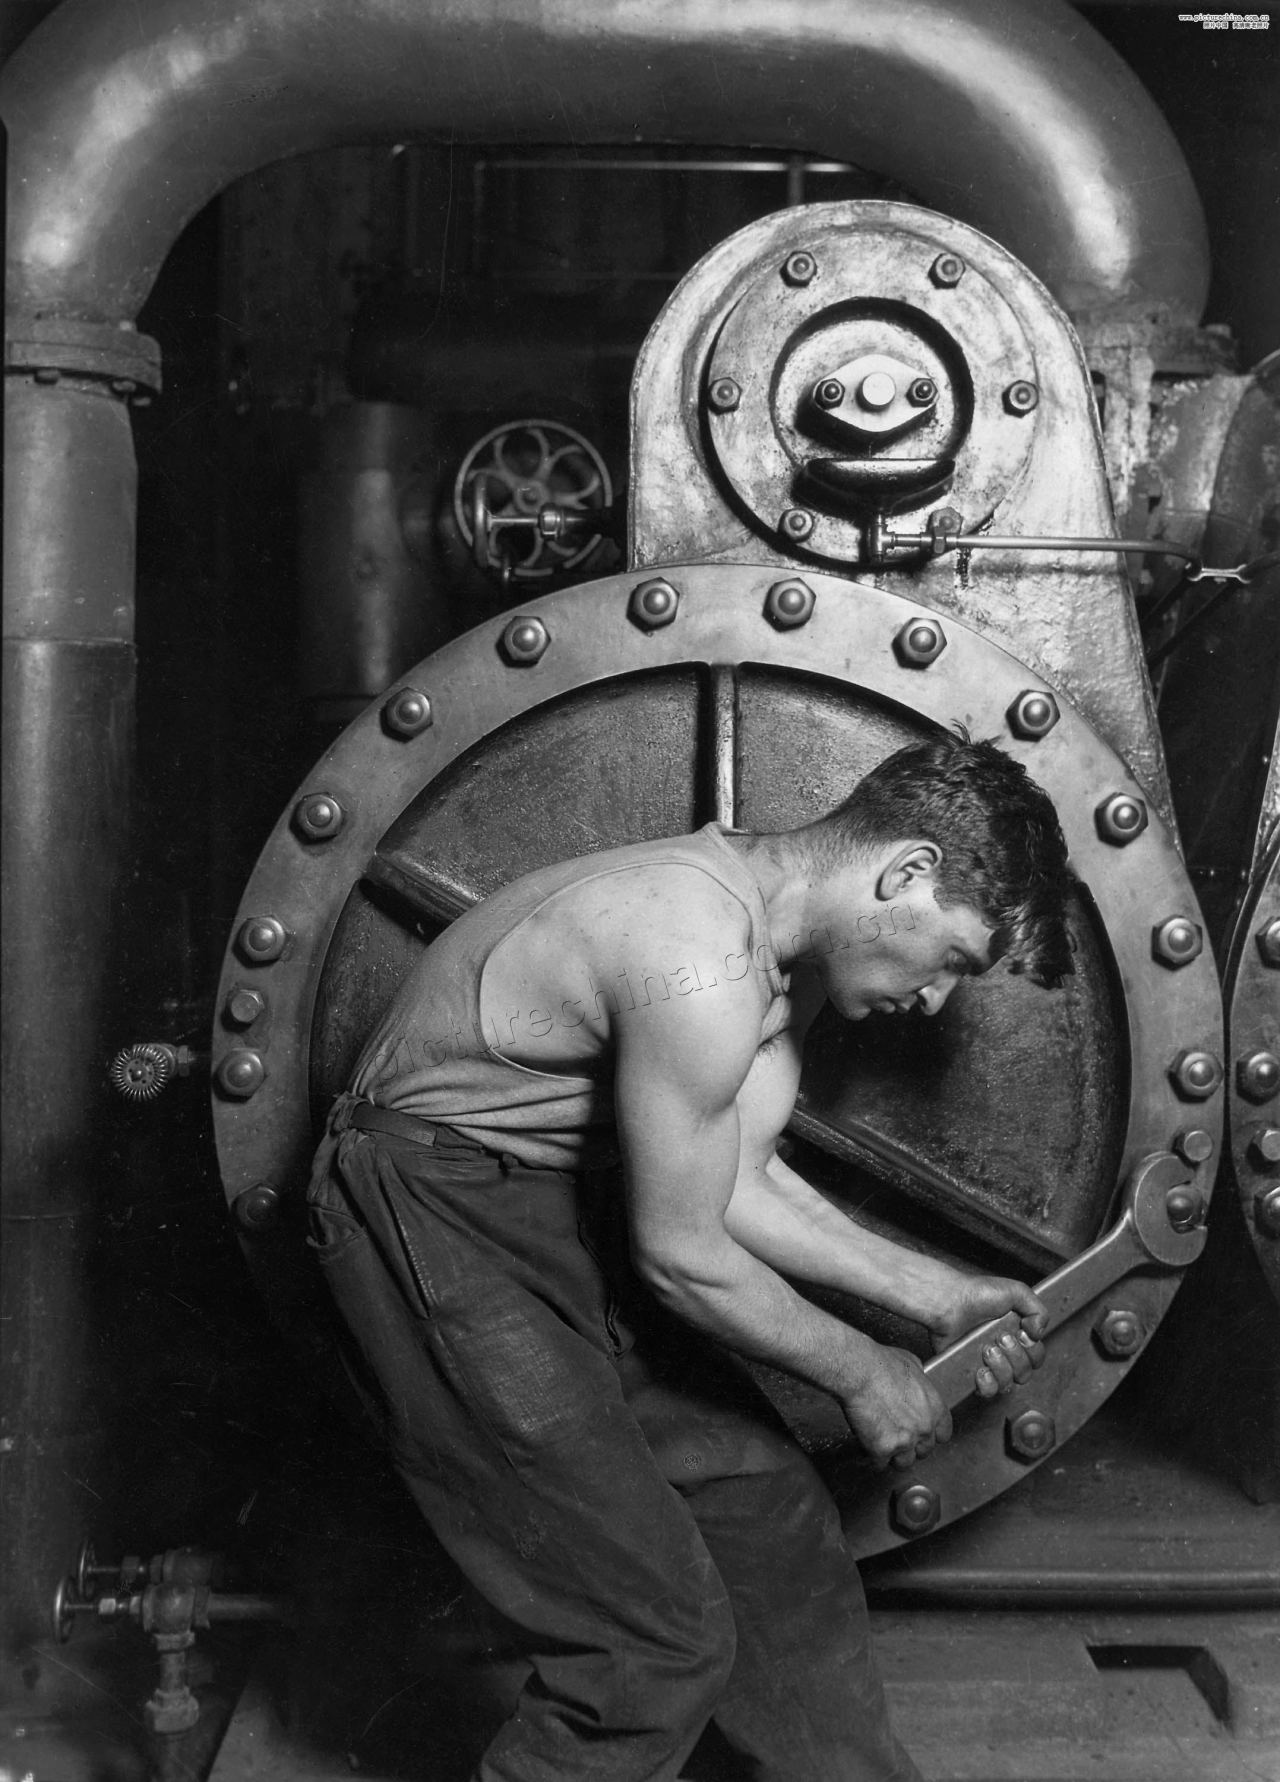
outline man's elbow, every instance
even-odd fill
[[[677,1315],[697,1321],[697,1314],[727,1288],[726,1270],[714,1258],[697,1250],[676,1248],[668,1244],[642,1245],[633,1247],[633,1266],[640,1281],[663,1307]]]

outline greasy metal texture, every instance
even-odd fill
[[[613,577],[537,601],[521,617],[540,621],[552,642],[537,664],[514,668],[501,653],[502,624],[487,623],[413,671],[413,684],[431,686],[436,722],[409,749],[387,733],[373,707],[328,752],[298,796],[323,788],[353,813],[340,834],[316,850],[282,818],[246,891],[242,920],[269,910],[293,937],[277,962],[254,970],[272,1011],[262,1029],[219,1028],[214,1064],[250,1044],[265,1068],[260,1088],[245,1102],[215,1101],[215,1126],[228,1200],[269,1189],[293,1207],[323,1104],[349,1073],[355,1050],[436,924],[521,871],[567,854],[687,829],[707,816],[727,776],[735,782],[738,822],[749,829],[783,827],[829,808],[852,780],[902,739],[957,720],[995,733],[1018,695],[1038,689],[1035,672],[955,619],[948,621],[948,649],[924,672],[902,667],[891,643],[915,607],[885,591],[810,572],[815,611],[805,626],[779,631],[764,611],[774,567],[667,564],[667,576],[682,598],[674,623],[644,632],[627,616],[635,575]],[[1095,1198],[1083,1197],[1088,1230],[1071,1229],[1062,1199],[1058,1261],[1084,1250],[1106,1224],[1108,1189],[1154,1153],[1165,1153],[1186,1121],[1167,1075],[1171,1034],[1201,1048],[1219,1048],[1217,980],[1207,955],[1172,973],[1151,959],[1150,905],[1196,909],[1171,840],[1157,820],[1127,849],[1107,847],[1092,820],[1100,789],[1134,791],[1119,761],[1061,696],[1059,722],[1045,738],[1008,743],[1057,801],[1086,899],[1078,918],[1119,989],[1121,1029],[1110,1075],[1132,1081],[1113,1142],[1093,1155]],[[949,1199],[923,1198],[941,1232],[975,1206],[983,1233],[1011,1254],[1052,1252],[1056,1169],[1037,1167],[1041,1136],[1017,1113],[1020,1097],[1008,1097],[1006,1147],[1027,1197],[945,1174]],[[1008,1401],[995,1411],[971,1401],[961,1406],[962,1439],[929,1465],[948,1521],[1024,1474],[1029,1461],[1008,1455],[1003,1430]],[[1091,1337],[1094,1308],[1081,1309],[1056,1333],[1034,1397],[1065,1439],[1123,1377],[1127,1362],[1100,1355]],[[995,1000],[1025,997],[1013,1027],[1024,1043],[1036,1009],[1063,1005],[1004,973],[953,997],[960,1007],[991,997],[992,1019],[965,1018],[938,1047],[979,1055],[997,1026]],[[904,1537],[891,1524],[885,1485],[853,1470],[848,1484],[851,1519],[869,1518],[860,1541],[866,1551]],[[1125,1302],[1151,1330],[1173,1291],[1175,1271],[1141,1272],[1125,1282]],[[793,1418],[804,1438],[843,1452],[829,1402],[811,1394]],[[288,1263],[271,1238],[247,1237],[277,1304],[292,1291]],[[815,1095],[806,1076],[808,1121],[838,1151],[842,1113]],[[779,728],[769,721],[786,684],[813,721]],[[234,948],[229,956],[219,1006],[246,969]],[[1219,1097],[1196,1115],[1216,1134]],[[1008,1082],[1007,1067],[986,1057],[991,1078]],[[825,753],[824,734],[839,742],[840,767]],[[1180,1182],[1197,1173],[1174,1159]],[[833,721],[838,701],[855,720]],[[998,1120],[990,1153],[1002,1151]]]
[[[956,450],[955,510],[965,524],[990,511],[994,529],[1005,535],[1105,537],[1114,530],[1093,394],[1078,342],[1040,283],[996,243],[945,217],[904,204],[863,201],[802,207],[754,223],[717,246],[684,279],[655,323],[638,360],[633,392],[630,498],[632,563],[643,569],[679,557],[776,563],[792,569],[826,549],[845,551],[856,528],[822,515],[809,532],[789,536],[764,501],[799,448],[785,411],[782,443],[774,439],[774,377],[786,380],[807,339],[788,325],[794,312],[812,330],[842,332],[847,318],[915,316],[912,325],[960,396],[939,396],[937,429],[959,414],[965,425],[940,435],[930,451]],[[877,579],[938,613],[971,616],[1068,698],[1123,758],[1166,823],[1173,814],[1132,600],[1121,562],[1062,552],[1026,556],[1001,549],[936,557],[919,547],[877,569]],[[746,370],[761,393],[728,416],[703,415],[705,380],[722,362],[743,304],[755,304],[763,332],[781,355],[755,352]],[[1011,369],[1021,369],[1041,392],[1033,414],[1007,415],[999,392]],[[796,290],[777,274],[788,254],[809,249],[818,269],[809,285]],[[962,344],[986,340],[993,330],[1014,357],[1009,365],[972,363]],[[938,287],[928,268],[943,251],[959,255],[968,267],[958,285]],[[907,531],[922,531],[920,511]]]
[[[497,9],[486,0],[376,0],[354,12],[345,0],[157,0],[140,15],[132,0],[67,0],[10,59],[0,90],[10,133],[10,247],[14,308],[109,320],[135,314],[178,231],[215,193],[256,166],[310,149],[414,133],[464,140],[739,142],[805,149],[871,168],[1002,237],[1071,309],[1133,315],[1164,307],[1193,320],[1203,304],[1208,270],[1203,216],[1177,143],[1135,76],[1071,7],[1053,0],[968,0],[962,10],[941,0],[774,0],[728,7],[698,0],[674,8],[630,0],[524,0]]]
[[[1231,1068],[1227,1102],[1230,1149],[1244,1217],[1269,1286],[1280,1300],[1280,1223],[1274,1215],[1274,1197],[1280,1186],[1280,1142],[1268,1135],[1280,1126],[1280,1093],[1259,1100],[1246,1093],[1240,1079],[1239,1063],[1261,1051],[1280,1054],[1280,964],[1270,963],[1271,949],[1266,944],[1271,925],[1280,920],[1280,838],[1276,837],[1242,904],[1230,950],[1226,982]]]

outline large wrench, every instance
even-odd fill
[[[1143,1158],[1128,1179],[1122,1211],[1115,1225],[1095,1244],[1046,1278],[1035,1290],[1050,1314],[1045,1337],[1139,1266],[1154,1264],[1164,1268],[1184,1268],[1199,1256],[1208,1237],[1203,1222],[1203,1197],[1189,1187],[1192,1171],[1173,1153],[1156,1153]],[[982,1351],[1005,1334],[1018,1332],[1020,1315],[1011,1312],[978,1327],[924,1364],[924,1370],[950,1410],[956,1408],[976,1391],[975,1374],[984,1363]]]

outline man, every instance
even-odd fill
[[[383,1421],[396,1463],[442,1543],[480,1592],[521,1630],[534,1668],[515,1711],[479,1763],[478,1782],[674,1779],[707,1724],[756,1782],[857,1782],[918,1774],[890,1731],[869,1653],[862,1593],[830,1495],[736,1358],[753,1357],[828,1391],[875,1464],[906,1466],[951,1434],[951,1417],[913,1354],[879,1345],[798,1293],[791,1280],[856,1294],[920,1322],[936,1349],[1009,1309],[1021,1314],[1020,1337],[985,1351],[975,1388],[986,1397],[1008,1390],[1042,1358],[1043,1305],[1023,1282],[963,1273],[856,1227],[779,1159],[775,1147],[796,1097],[805,1031],[825,998],[845,1017],[934,1015],[958,983],[1003,959],[1048,985],[1071,969],[1063,918],[1066,848],[1048,798],[995,746],[950,736],[890,756],[827,819],[777,835],[704,830],[543,868],[507,886],[446,929],[407,978],[336,1106],[310,1187],[314,1242],[357,1352],[352,1366]]]

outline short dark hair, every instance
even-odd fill
[[[869,850],[913,836],[932,841],[942,853],[935,884],[939,904],[973,906],[996,931],[996,940],[1015,972],[1025,972],[1038,984],[1054,988],[1074,969],[1064,910],[1071,885],[1066,843],[1052,802],[1019,763],[990,741],[974,741],[960,728],[930,741],[896,750],[863,778],[840,806],[808,829],[826,858],[846,858],[851,850]]]

